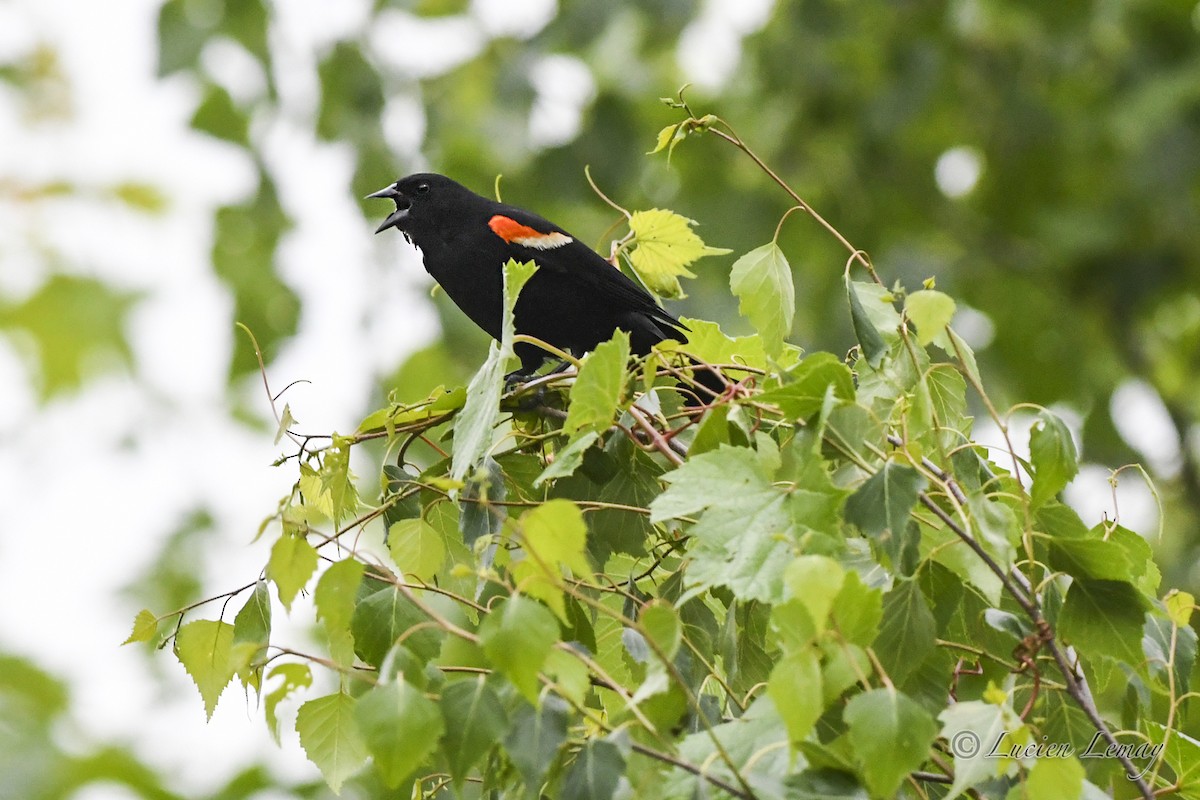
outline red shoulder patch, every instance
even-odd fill
[[[498,236],[509,243],[539,250],[547,250],[563,246],[573,241],[571,237],[559,232],[542,233],[511,218],[503,215],[494,215],[488,222],[489,228]]]

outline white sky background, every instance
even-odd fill
[[[147,217],[107,202],[71,199],[0,208],[0,293],[17,297],[36,290],[48,274],[34,241],[62,254],[63,268],[146,293],[128,330],[135,356],[135,372],[98,379],[78,394],[38,407],[16,347],[0,336],[0,649],[28,656],[71,682],[81,731],[63,732],[68,740],[123,740],[170,776],[179,792],[210,792],[244,766],[265,759],[279,774],[293,779],[316,775],[292,734],[277,749],[268,736],[259,710],[230,690],[207,725],[198,693],[168,653],[158,658],[172,682],[161,694],[140,653],[120,646],[137,610],[115,596],[157,553],[162,540],[193,508],[209,508],[219,531],[210,562],[197,565],[210,592],[225,591],[255,578],[266,560],[270,542],[250,543],[258,524],[291,485],[294,471],[269,467],[282,449],[230,419],[225,375],[233,343],[232,300],[208,265],[213,209],[253,192],[253,169],[240,151],[187,128],[198,93],[187,79],[155,80],[157,0],[87,3],[64,0],[19,0],[0,7],[0,61],[45,40],[64,58],[76,114],[68,121],[27,128],[8,89],[0,85],[0,179],[31,185],[60,180],[97,188],[132,179],[156,185],[172,199],[165,217]],[[351,430],[366,411],[373,379],[436,333],[418,256],[397,236],[375,238],[350,195],[350,149],[314,140],[309,119],[317,101],[316,52],[337,38],[355,33],[367,18],[366,0],[279,2],[272,31],[285,114],[253,121],[255,135],[265,138],[283,202],[296,223],[277,256],[281,277],[303,300],[299,333],[269,370],[275,389],[301,377],[313,383],[292,389],[286,397],[305,431]],[[741,37],[763,25],[773,0],[709,2],[682,39],[679,63],[695,82],[719,86],[736,67]],[[389,12],[381,27],[421,29],[405,41],[462,41],[470,48],[435,47],[451,67],[490,36],[533,32],[553,15],[554,0],[527,0],[522,3],[477,3],[472,15],[439,32],[403,12]],[[595,87],[582,63],[570,58],[534,67],[539,100],[531,120],[531,138],[540,144],[570,141]],[[261,90],[261,79],[232,44],[206,54],[205,65],[236,97]],[[386,126],[394,147],[414,158],[424,130],[417,98],[390,99]],[[1111,506],[1106,471],[1091,467],[1068,495],[1091,523]],[[937,166],[949,193],[968,193],[987,171],[969,151],[953,152]],[[1147,492],[1131,479],[1122,483],[1122,512],[1131,528],[1153,530],[1156,514]],[[1135,385],[1119,396],[1124,409],[1154,406]],[[247,382],[244,397],[267,413],[258,382]],[[87,798],[126,796],[96,789]],[[276,630],[285,627],[282,609],[276,609]]]

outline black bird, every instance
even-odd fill
[[[644,355],[665,338],[687,343],[686,326],[658,305],[652,296],[617,268],[559,226],[527,210],[488,199],[441,174],[421,173],[406,177],[368,197],[394,200],[397,209],[377,228],[376,234],[394,226],[421,251],[425,268],[463,313],[494,338],[501,337],[503,265],[511,258],[519,262],[535,261],[539,268],[520,292],[514,311],[516,332],[534,337],[579,357],[612,337],[617,329],[627,331],[633,354]],[[547,352],[531,344],[518,341],[514,349],[521,363],[520,377],[532,375],[547,357]],[[725,384],[714,372],[697,369],[696,380],[713,394],[719,394]]]

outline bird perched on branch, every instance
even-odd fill
[[[408,176],[367,197],[394,200],[396,208],[377,229],[376,233],[395,227],[422,252],[425,268],[452,300],[475,323],[494,338],[501,337],[503,266],[508,260],[535,261],[539,268],[520,292],[514,311],[516,333],[531,336],[579,357],[620,330],[628,331],[632,353],[645,356],[656,343],[669,338],[686,344],[686,326],[662,308],[647,291],[582,242],[557,225],[529,211],[482,197],[447,177],[429,172]],[[528,342],[518,342],[513,348],[521,363],[518,378],[534,374],[547,356],[547,352]],[[705,399],[722,391],[725,384],[712,370],[697,370],[696,381],[707,389]]]

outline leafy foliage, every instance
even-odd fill
[[[502,377],[512,357],[512,322],[465,392],[438,389],[423,402],[391,405],[370,415],[357,433],[315,450],[300,439],[296,485],[267,527],[277,536],[265,574],[234,623],[190,620],[175,633],[175,653],[195,680],[209,713],[232,678],[267,695],[266,717],[274,732],[279,699],[310,686],[313,668],[335,672],[339,689],[304,701],[295,724],[308,755],[336,792],[367,762],[381,783],[430,797],[449,785],[572,798],[657,797],[929,796],[941,789],[1038,796],[1059,783],[1077,795],[1128,786],[1145,793],[1191,780],[1186,737],[1170,751],[1133,749],[1138,730],[1164,734],[1183,709],[1196,653],[1189,595],[1158,596],[1159,575],[1141,538],[1113,522],[1090,530],[1056,497],[1079,467],[1072,437],[1059,417],[1043,409],[1030,436],[1029,487],[970,439],[967,384],[992,408],[969,348],[951,327],[954,300],[934,289],[886,289],[859,251],[869,280],[845,279],[846,312],[858,344],[844,359],[825,352],[804,354],[784,340],[792,313],[783,252],[774,244],[742,256],[732,286],[760,337],[732,338],[710,323],[690,321],[692,340],[631,361],[627,337],[620,334],[570,369],[506,389]],[[329,646],[327,659],[292,651],[262,679],[270,633],[268,582],[286,609],[317,572],[315,607]],[[687,409],[667,380],[717,363],[731,387],[707,406]],[[359,491],[348,469],[349,453],[379,439],[400,458],[382,469],[378,497]],[[1080,737],[1112,749],[1107,760],[1052,756],[1029,745],[1053,736],[1076,747]],[[379,519],[386,530],[386,557],[357,544],[334,560],[333,550]],[[534,266],[506,265],[507,310]],[[163,620],[142,611],[130,640],[150,641]],[[415,456],[414,444],[441,436],[454,450]],[[1107,720],[1115,700],[1126,730],[1115,735]],[[723,120],[693,126],[723,125],[723,138],[750,152]]]

